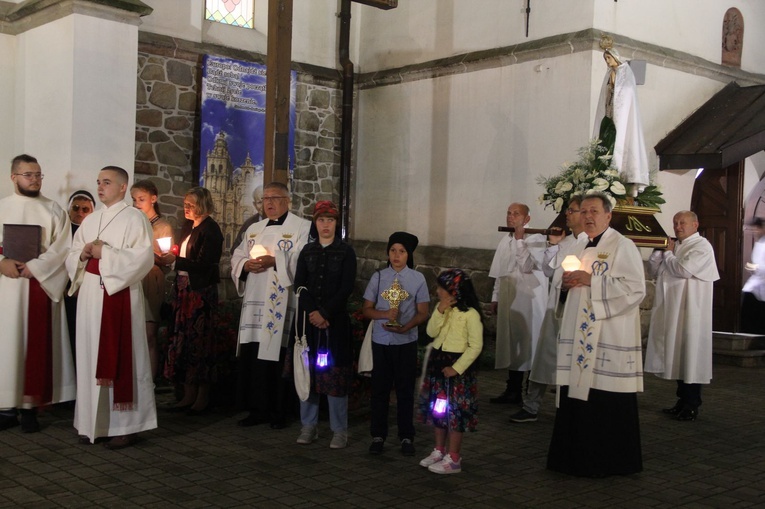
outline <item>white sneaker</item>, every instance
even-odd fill
[[[318,430],[316,426],[303,426],[299,435],[296,441],[297,443],[302,445],[306,445],[310,444],[318,438]]]
[[[332,449],[341,449],[347,447],[348,437],[347,432],[344,431],[340,432],[335,432],[329,446]]]
[[[445,455],[445,457],[439,462],[433,464],[428,467],[429,471],[439,474],[453,474],[461,472],[461,461],[454,463],[449,455]]]
[[[429,467],[435,463],[442,461],[445,455],[437,449],[433,449],[433,450],[429,456],[425,458],[420,461],[419,465],[426,468]]]

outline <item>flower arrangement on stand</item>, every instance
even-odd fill
[[[551,207],[558,213],[564,210],[572,196],[601,191],[608,196],[613,207],[630,204],[646,207],[656,208],[665,202],[658,187],[653,184],[645,187],[634,199],[628,197],[626,186],[617,169],[612,166],[612,156],[609,150],[597,139],[593,139],[590,143],[579,150],[579,158],[576,162],[564,165],[561,172],[551,177],[538,177],[537,182],[544,188],[545,192],[539,199],[540,204],[544,204],[545,208]]]

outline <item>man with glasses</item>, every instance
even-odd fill
[[[558,343],[556,379],[559,402],[547,462],[547,469],[577,476],[594,477],[631,474],[642,471],[642,461],[637,396],[643,389],[642,351],[639,306],[645,294],[645,284],[643,260],[635,244],[609,226],[611,218],[611,197],[599,192],[586,194],[581,204],[581,222],[588,241],[577,243],[570,253],[578,257],[580,269],[563,272],[561,283],[566,295]]]
[[[273,182],[264,186],[263,207],[266,218],[250,226],[245,232],[242,240],[233,253],[231,260],[232,278],[243,301],[239,331],[240,352],[237,397],[238,406],[250,413],[239,421],[237,425],[246,427],[267,422],[275,429],[285,428],[283,402],[285,386],[280,374],[295,307],[294,294],[291,290],[299,253],[308,240],[312,223],[290,212],[290,196],[288,188],[284,184]]]
[[[545,251],[542,268],[545,276],[551,279],[546,311],[542,324],[539,338],[533,358],[526,394],[523,400],[523,408],[510,417],[510,421],[516,423],[535,422],[540,405],[548,385],[555,385],[555,376],[557,353],[557,339],[564,302],[560,297],[566,293],[561,294],[561,282],[563,271],[562,262],[574,247],[584,239],[580,210],[582,197],[578,195],[572,197],[566,210],[566,225],[573,235],[549,235],[548,246]]]
[[[20,413],[22,431],[27,433],[40,431],[36,407],[75,399],[76,386],[62,297],[68,279],[64,264],[71,242],[69,219],[65,211],[57,204],[40,193],[43,179],[40,166],[34,157],[23,154],[12,159],[11,174],[15,194],[0,200],[0,217],[3,223],[0,235],[3,247],[0,251],[0,293],[6,298],[0,299],[0,316],[4,317],[0,336],[0,410],[0,429],[6,429],[19,424],[18,413]],[[11,232],[9,227],[23,225],[34,230],[36,225],[40,236]],[[26,242],[32,244],[33,253],[15,254],[17,245]]]

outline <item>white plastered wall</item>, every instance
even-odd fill
[[[134,162],[137,26],[78,14],[73,14],[17,35],[15,39],[15,70],[13,88],[15,107],[11,113],[0,110],[0,119],[13,126],[12,146],[3,145],[0,159],[7,165],[11,158],[20,153],[27,153],[38,158],[45,176],[42,193],[64,205],[70,193],[80,188],[88,189],[95,194],[95,182],[98,170],[105,165],[119,165],[132,174]],[[4,195],[13,192],[10,185]],[[8,58],[4,47],[3,58]]]
[[[589,96],[590,54],[582,53],[541,62],[534,62],[366,90],[359,93],[359,129],[354,238],[384,240],[393,231],[403,229],[416,233],[424,244],[486,248],[495,248],[498,226],[503,224],[506,207],[511,201],[523,201],[531,207],[533,226],[546,226],[554,215],[542,209],[537,200],[541,191],[535,180],[539,174],[554,174],[564,161],[573,157],[577,148],[587,142],[589,135]]]
[[[14,36],[0,34],[0,198],[13,193],[13,185],[9,177],[10,173],[10,160],[13,156],[15,132],[16,128],[13,121],[15,108],[14,91],[16,40]]]
[[[200,0],[142,0],[155,10],[149,15],[143,18],[142,31],[160,34],[196,42],[210,43],[266,54],[267,50],[268,0],[254,0],[254,29],[249,29],[231,26],[204,20],[204,2]],[[331,68],[336,68],[337,54],[337,26],[338,0],[293,0],[293,21],[292,60]],[[352,11],[355,23],[361,6],[354,4]]]

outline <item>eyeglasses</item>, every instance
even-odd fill
[[[28,172],[24,173],[16,173],[15,175],[21,176],[28,180],[41,180],[44,178],[44,174],[40,173],[35,173]]]
[[[90,213],[93,209],[89,206],[73,204],[70,209],[74,212],[77,212],[81,210],[84,213]]]
[[[578,209],[567,208],[565,212],[565,213],[569,215],[571,214],[578,213],[581,211]]]
[[[289,197],[281,196],[277,196],[273,197],[269,196],[265,196],[261,199],[265,202],[277,201],[279,200],[286,199]]]
[[[183,207],[186,210],[195,209],[196,205],[195,204],[185,203],[184,202]]]

